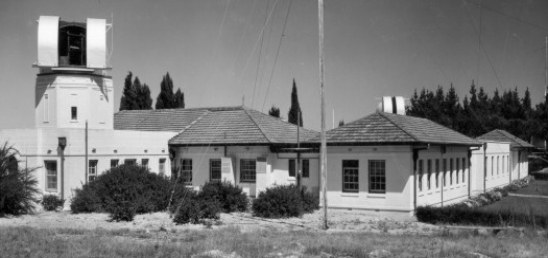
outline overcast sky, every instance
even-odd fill
[[[0,5],[0,78],[2,82],[0,98],[0,128],[30,128],[34,126],[34,91],[37,69],[30,66],[37,60],[37,20],[40,15],[58,16],[67,21],[83,21],[87,18],[114,18],[113,51],[110,61],[115,90],[115,111],[118,110],[124,79],[129,70],[151,88],[153,101],[157,97],[162,76],[169,72],[176,88],[183,90],[187,108],[241,105],[245,95],[245,105],[266,113],[273,104],[281,109],[282,116],[286,117],[290,104],[292,80],[296,80],[305,127],[320,130],[320,116],[318,53],[318,21],[316,0],[243,0],[105,1],[42,1],[2,0]],[[349,122],[374,112],[380,97],[396,95],[410,97],[415,89],[436,89],[439,84],[447,90],[452,82],[462,100],[474,78],[491,96],[497,87],[500,91],[517,87],[521,97],[528,86],[535,106],[544,95],[545,74],[545,37],[548,33],[548,0],[482,0],[481,13],[477,0],[325,0],[325,75],[327,122],[330,129],[334,109],[336,123],[342,119]],[[477,48],[481,38],[481,49]]]

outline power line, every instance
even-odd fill
[[[262,34],[261,37],[261,41],[259,54],[257,67],[256,72],[255,81],[254,85],[252,98],[251,103],[251,108],[253,108],[255,96],[257,85],[259,70],[261,62],[262,51],[263,47],[264,38],[264,34]],[[268,17],[269,1],[267,1],[266,11],[265,14],[265,18],[263,26],[266,26],[267,18]]]
[[[285,33],[285,31],[287,23],[290,10],[293,0],[291,0],[287,10],[281,37],[278,46],[277,52],[275,58],[274,63],[267,87],[267,90],[264,98],[263,103],[261,110],[262,113],[264,110],[264,106],[266,102],[266,99],[269,93],[269,90],[272,80],[275,70],[278,58]]]

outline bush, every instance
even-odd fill
[[[60,208],[62,209],[63,205],[64,205],[65,199],[63,199],[57,196],[57,195],[50,194],[48,195],[44,195],[41,201],[40,201],[43,207],[46,211],[55,211]]]
[[[238,211],[247,211],[248,201],[247,195],[243,191],[241,187],[233,185],[232,183],[225,181],[223,182],[208,182],[204,185],[199,194],[203,196],[202,198],[214,200],[218,201],[223,212],[228,213]]]
[[[32,176],[36,168],[28,169],[29,168],[21,169],[19,168],[16,156],[18,152],[16,149],[4,142],[4,146],[0,146],[0,216],[8,214],[16,215],[32,213],[36,205],[39,201],[36,197],[39,193],[37,186],[37,180]]]
[[[416,213],[417,221],[434,224],[457,224],[464,225],[487,226],[505,226],[528,227],[535,227],[548,228],[548,217],[531,214],[513,213],[508,211],[500,212],[485,211],[473,208],[468,208],[460,206],[450,206],[446,207],[417,207]]]
[[[300,217],[306,212],[311,212],[318,207],[320,201],[314,201],[314,197],[310,194],[305,193],[295,185],[281,185],[267,189],[259,194],[258,198],[254,200],[252,205],[253,215],[256,216],[268,218],[293,217]]]
[[[77,190],[71,208],[73,213],[85,212],[106,211],[110,213],[112,219],[117,221],[124,220],[132,220],[135,214],[139,214],[151,212],[161,211],[167,208],[171,194],[172,183],[169,179],[163,176],[152,173],[147,168],[136,165],[122,165],[111,169],[96,178],[96,180],[85,185],[81,189]]]
[[[307,213],[311,213],[319,209],[319,197],[311,193],[305,192],[307,191],[302,190],[301,197],[302,195],[303,206],[304,212]]]
[[[173,214],[175,214],[173,221],[177,224],[183,224],[190,223],[195,224],[204,223],[204,219],[212,219],[217,220],[221,211],[221,204],[216,199],[210,198],[205,198],[203,194],[187,188],[180,184],[178,184],[176,191],[177,199],[171,209]]]

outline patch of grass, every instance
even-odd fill
[[[471,252],[479,253],[494,257],[518,257],[522,256],[539,257],[548,252],[548,246],[544,237],[526,236],[522,238],[514,237],[501,238],[466,235],[461,236],[441,235],[443,234],[429,236],[409,235],[400,236],[384,234],[358,233],[333,233],[318,231],[285,231],[274,229],[262,229],[244,233],[237,227],[227,227],[222,229],[200,231],[186,230],[173,234],[166,233],[161,236],[128,230],[109,231],[104,229],[94,230],[72,230],[38,229],[26,227],[8,227],[0,229],[0,253],[7,257],[180,257],[185,257],[211,250],[219,250],[226,253],[235,252],[243,257],[263,257],[270,253],[287,253],[291,251],[291,244],[296,242],[305,246],[304,257],[319,255],[323,252],[339,256],[368,257],[370,252],[377,250],[386,250],[396,257],[472,257]]]
[[[544,216],[548,216],[548,199],[540,198],[536,198],[513,196],[509,196],[504,198],[500,201],[486,206],[480,207],[479,210],[489,211],[496,212],[510,212],[514,214],[521,214],[532,215],[532,214]]]
[[[519,189],[516,192],[517,194],[534,195],[548,196],[548,181],[534,180],[532,180],[529,185]]]

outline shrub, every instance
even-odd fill
[[[152,173],[147,168],[136,165],[122,165],[111,169],[96,178],[96,180],[84,185],[81,190],[77,190],[71,208],[73,213],[85,212],[106,211],[110,213],[112,219],[117,221],[122,220],[132,220],[135,214],[160,211],[166,209],[171,195],[172,184],[169,179],[163,176]]]
[[[0,147],[0,216],[7,214],[17,215],[32,213],[36,205],[39,201],[36,197],[39,193],[37,186],[37,181],[33,175],[35,168],[29,169],[30,168],[21,169],[19,168],[16,156],[18,151],[7,143],[4,143],[4,145]]]
[[[460,206],[450,206],[446,207],[417,207],[416,213],[417,221],[434,224],[456,224],[482,226],[498,226],[535,227],[548,228],[548,217],[531,214],[513,213],[508,211],[498,212],[487,211],[473,208],[468,208]]]
[[[311,193],[305,192],[307,191],[302,190],[301,197],[302,195],[303,206],[305,214],[306,213],[311,213],[319,209],[319,197]]]
[[[243,192],[241,187],[233,185],[232,183],[225,181],[223,182],[208,182],[204,185],[199,194],[203,196],[202,198],[208,199],[217,200],[220,204],[222,211],[228,213],[238,211],[247,211],[248,201],[247,195]]]
[[[306,212],[312,212],[319,204],[319,200],[317,201],[312,200],[314,197],[310,194],[305,193],[299,189],[296,185],[281,185],[270,188],[267,188],[266,191],[261,192],[258,197],[254,200],[252,205],[253,215],[256,216],[269,218],[292,217],[300,217]]]
[[[65,200],[57,196],[57,195],[50,194],[48,195],[44,195],[41,201],[40,201],[43,207],[46,211],[54,211],[58,209],[63,207]]]
[[[221,211],[221,204],[216,199],[210,198],[204,198],[204,195],[193,190],[185,187],[180,184],[178,184],[176,191],[176,196],[177,198],[171,210],[175,215],[173,221],[177,224],[184,224],[189,223],[196,224],[203,223],[204,219],[212,219],[217,220]]]

